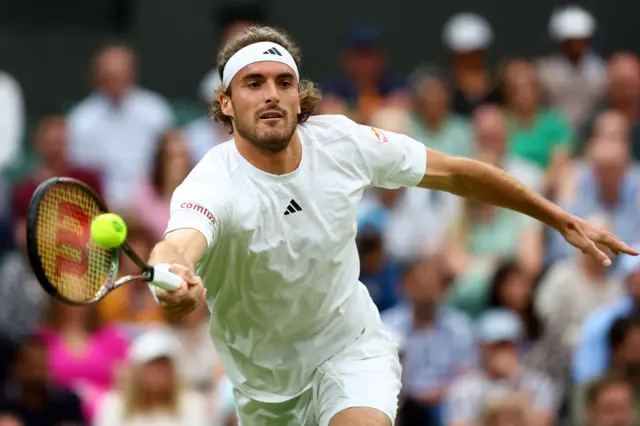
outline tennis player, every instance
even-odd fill
[[[154,289],[160,304],[172,314],[187,313],[206,300],[212,314],[211,334],[232,384],[241,426],[390,426],[395,420],[401,383],[401,368],[396,347],[382,323],[366,288],[358,281],[359,261],[355,243],[357,205],[365,188],[421,187],[440,190],[522,212],[558,230],[570,243],[607,265],[611,262],[602,249],[607,246],[613,254],[638,254],[613,235],[561,210],[498,169],[470,159],[448,157],[404,135],[359,125],[343,116],[311,116],[321,95],[312,83],[299,79],[300,52],[286,33],[269,27],[251,27],[228,42],[220,52],[221,89],[210,114],[230,129],[234,138],[211,149],[174,193],[171,204],[171,215],[164,239],[154,248],[149,264],[171,264],[170,270],[185,278],[182,287],[172,293]]]

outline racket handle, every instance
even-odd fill
[[[167,291],[170,291],[178,289],[184,280],[179,276],[168,271],[171,265],[167,264],[160,264],[152,268],[153,274],[152,279],[149,284]]]

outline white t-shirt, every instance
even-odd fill
[[[196,228],[206,237],[209,247],[196,269],[207,287],[208,303],[212,313],[211,334],[226,371],[234,386],[251,398],[266,402],[284,401],[306,390],[317,367],[360,335],[365,327],[380,324],[380,318],[365,286],[359,283],[359,259],[355,243],[357,205],[365,188],[376,186],[389,189],[417,185],[425,174],[426,152],[424,145],[406,136],[359,125],[345,116],[314,116],[297,128],[302,143],[302,159],[298,169],[286,175],[272,175],[255,168],[240,155],[232,139],[211,149],[174,193],[171,204],[171,215],[167,232],[182,228]]]

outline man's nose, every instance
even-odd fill
[[[272,81],[270,81],[265,84],[265,102],[268,103],[273,103],[278,104],[280,100],[276,84]]]

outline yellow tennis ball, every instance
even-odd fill
[[[118,215],[111,213],[98,215],[92,222],[91,227],[91,235],[94,241],[102,248],[111,249],[118,247],[125,241],[127,233],[127,228],[123,219]]]

